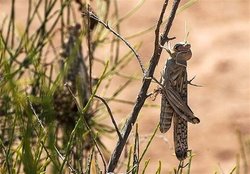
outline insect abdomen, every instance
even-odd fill
[[[187,121],[180,117],[175,114],[174,117],[174,135],[175,153],[177,158],[181,161],[185,159],[186,159],[187,155],[188,148],[187,137]]]

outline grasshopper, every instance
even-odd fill
[[[163,133],[167,132],[171,126],[172,121],[173,119],[174,131],[174,139],[175,153],[178,160],[183,161],[187,156],[188,147],[187,138],[187,130],[188,132],[187,122],[195,124],[199,123],[200,121],[194,114],[190,108],[187,103],[187,87],[190,82],[191,85],[191,81],[187,81],[187,72],[186,68],[187,66],[187,62],[192,56],[191,45],[186,42],[180,42],[175,45],[172,50],[168,49],[167,50],[170,55],[170,59],[167,60],[162,76],[161,81],[161,89],[162,97],[161,102],[160,125],[160,131]]]

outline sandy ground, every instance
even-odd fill
[[[192,44],[193,56],[189,63],[188,68],[189,78],[196,76],[194,82],[203,86],[202,88],[192,87],[189,88],[189,105],[195,113],[201,120],[200,125],[189,125],[189,146],[195,154],[192,165],[192,174],[214,173],[216,171],[222,171],[227,174],[236,164],[236,156],[240,153],[239,143],[236,130],[240,130],[245,135],[250,134],[250,1],[246,0],[200,0],[192,6],[176,16],[170,35],[178,38],[172,43],[183,41],[185,37],[185,22],[189,33],[188,41]],[[144,159],[151,159],[147,173],[155,173],[158,165],[158,161],[162,160],[162,173],[166,173],[172,170],[178,163],[174,155],[172,135],[172,129],[166,135],[162,135],[159,131]],[[163,1],[146,0],[142,7],[132,16],[122,23],[121,28],[121,35],[128,36],[143,30],[157,23]],[[160,107],[143,108],[138,120],[140,133],[142,141],[142,150],[146,140],[142,137],[148,137],[153,131],[158,123],[159,119]],[[136,44],[143,40],[143,44],[139,50],[143,63],[147,65],[152,54],[154,37],[154,31],[128,41],[132,44]],[[116,115],[117,120],[123,120],[131,112],[132,106],[113,103],[111,106]],[[130,87],[118,98],[134,101],[140,88],[141,82],[140,80],[131,84]],[[122,17],[125,14],[135,6],[137,2],[132,0],[119,1],[119,12]],[[140,74],[138,63],[134,60],[126,69],[127,75]],[[155,72],[155,77],[159,78],[163,67],[167,57],[167,53],[163,53],[161,59]],[[150,98],[147,103],[160,105],[160,95],[154,102]],[[111,148],[116,143],[108,140]],[[9,7],[8,3],[1,1],[5,7]],[[152,91],[157,85],[153,85],[150,90]],[[22,10],[21,3],[18,9]],[[99,56],[103,50],[99,50]],[[128,50],[126,47],[121,50]]]

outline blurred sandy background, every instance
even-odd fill
[[[245,135],[250,134],[250,0],[200,0],[184,11],[176,16],[171,32],[170,37],[174,36],[178,39],[172,41],[172,45],[176,42],[183,41],[185,37],[185,22],[190,33],[188,39],[192,46],[193,56],[189,63],[188,68],[189,78],[196,76],[194,83],[202,85],[202,88],[192,87],[189,88],[189,104],[193,111],[201,120],[200,125],[189,125],[189,146],[195,154],[192,164],[192,174],[211,173],[218,171],[222,171],[227,174],[236,165],[236,157],[240,152],[239,141],[235,130],[239,130]],[[178,162],[174,155],[172,132],[172,128],[166,135],[162,135],[159,131],[144,159],[151,159],[147,173],[155,173],[158,165],[158,161],[162,160],[162,173],[166,173],[176,167]],[[157,22],[163,2],[163,0],[146,0],[142,7],[132,16],[122,23],[121,28],[121,35],[126,37],[143,30],[153,25]],[[159,119],[160,107],[154,107],[152,108],[143,108],[141,112],[138,121],[142,141],[144,136],[148,137],[153,131],[158,123]],[[143,63],[147,66],[153,50],[154,31],[128,41],[132,44],[136,44],[143,40],[143,44],[139,52],[142,58]],[[128,105],[112,103],[112,110],[116,113],[116,119],[119,121],[124,119],[131,112],[132,106]],[[141,79],[131,84],[129,88],[118,98],[134,101],[137,95],[141,85]],[[139,2],[134,0],[119,0],[120,17],[122,16],[134,7]],[[136,74],[141,75],[137,61],[133,61],[126,69],[127,75]],[[168,54],[163,53],[155,73],[155,77],[159,78]],[[156,100],[148,99],[147,103],[160,105],[160,95]],[[0,0],[3,9],[7,11],[10,6],[8,2]],[[169,4],[166,17],[169,13],[169,10],[172,5],[172,0]],[[116,143],[108,140],[111,148]],[[158,85],[153,84],[149,92],[153,90]],[[22,10],[22,0],[17,10]],[[99,50],[98,56],[101,56],[103,50]],[[142,150],[145,143],[145,139],[142,143]],[[168,140],[167,144],[164,140],[163,136]],[[121,51],[128,50],[125,46]],[[120,82],[114,82],[115,87]],[[182,4],[187,1],[182,1]]]
[[[236,156],[240,151],[239,143],[236,130],[242,131],[243,135],[250,134],[250,1],[244,0],[200,0],[192,6],[176,16],[170,35],[178,38],[171,43],[179,42],[185,39],[185,22],[190,33],[188,40],[192,45],[193,56],[189,63],[188,69],[189,77],[190,78],[196,75],[194,82],[203,86],[202,88],[192,87],[189,88],[189,104],[193,111],[201,120],[200,125],[189,125],[189,146],[196,155],[193,160],[191,173],[195,174],[221,172],[228,173],[232,170],[236,163]],[[151,158],[150,169],[147,173],[151,173],[155,172],[159,160],[162,160],[162,165],[163,173],[169,171],[179,163],[174,157],[172,129],[165,135],[169,143],[165,143],[159,131],[145,159]],[[147,0],[138,12],[123,23],[121,35],[127,36],[142,30],[156,23],[158,18],[163,1]],[[142,110],[139,120],[139,126],[142,134],[148,135],[153,131],[159,120],[159,108],[147,108]],[[148,62],[152,54],[154,37],[154,31],[129,41],[134,44],[143,39],[143,45],[139,52],[142,57],[145,64]],[[119,6],[121,10],[120,13],[124,14],[137,3],[134,1],[131,0],[127,1],[120,1]],[[165,52],[161,58],[157,68],[154,75],[159,78],[167,56]],[[124,98],[129,96],[133,101],[139,91],[140,81],[139,84],[135,84],[128,94],[124,94]],[[160,104],[160,97],[158,97],[154,104]],[[131,67],[129,72],[134,71],[134,68],[139,66],[135,63],[135,67]],[[127,108],[126,112],[131,112],[131,107]],[[168,11],[172,4],[169,4]]]

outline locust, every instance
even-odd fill
[[[160,131],[165,134],[170,128],[173,121],[174,133],[174,141],[175,153],[178,160],[182,161],[186,159],[188,150],[187,133],[188,135],[188,122],[195,124],[199,123],[201,121],[194,114],[188,105],[187,91],[188,85],[192,82],[187,80],[187,62],[192,56],[191,45],[186,42],[180,42],[175,45],[172,49],[167,49],[170,56],[165,65],[162,75],[160,83],[161,83],[161,92],[162,96],[161,101],[160,126]]]

